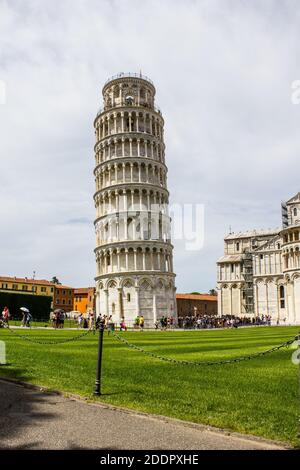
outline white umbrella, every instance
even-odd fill
[[[26,313],[29,313],[29,309],[25,307],[21,307],[20,310]]]
[[[52,312],[56,314],[57,313],[62,313],[60,312],[64,313],[64,310],[62,309],[56,309]]]

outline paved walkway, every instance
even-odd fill
[[[247,438],[239,435],[220,432],[201,426],[185,423],[175,420],[150,416],[102,405],[89,404],[84,401],[37,389],[33,389],[5,381],[0,379],[0,402],[1,406],[0,421],[0,448],[17,449],[124,449],[128,450],[133,449],[173,450],[254,449],[280,449],[284,448],[270,442]]]

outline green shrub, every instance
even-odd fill
[[[9,307],[10,314],[12,319],[22,319],[22,312],[20,311],[20,307],[25,307],[29,309],[32,316],[35,320],[41,319],[45,319],[49,318],[51,308],[52,296],[40,296],[28,294],[0,292],[0,314],[5,306]]]

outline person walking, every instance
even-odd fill
[[[144,317],[145,316],[141,315],[139,321],[140,332],[141,331],[143,331],[144,327]]]
[[[22,311],[22,318],[21,327],[26,327],[27,319],[27,312],[23,310]]]
[[[120,331],[127,331],[127,328],[125,323],[125,319],[123,317],[120,323]]]
[[[62,310],[59,314],[59,328],[62,328],[60,329],[64,328],[65,314]]]
[[[30,323],[32,319],[32,316],[30,312],[29,311],[25,313],[26,317],[26,327],[29,328],[30,328]]]
[[[60,312],[58,310],[54,312],[55,316],[54,327],[55,329],[59,328],[60,316]]]
[[[134,321],[134,328],[137,328],[138,330],[140,323],[140,317],[138,314]]]
[[[114,332],[114,324],[113,319],[111,314],[108,319],[107,327],[108,333],[109,336],[110,332]]]
[[[9,324],[9,320],[10,314],[9,310],[7,306],[5,306],[2,313],[3,322],[8,326]]]
[[[89,329],[92,330],[94,326],[94,312],[90,312],[89,317]]]
[[[81,327],[83,320],[83,316],[81,312],[78,317],[77,322],[78,328],[82,328]]]
[[[103,329],[104,327],[104,319],[102,319],[102,315],[100,313],[96,319],[95,326],[95,327],[97,331],[100,327],[102,322]]]

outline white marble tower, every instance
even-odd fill
[[[175,286],[174,282],[172,246],[170,238],[170,219],[168,213],[169,193],[167,189],[167,168],[165,163],[164,122],[161,112],[154,104],[155,88],[151,80],[139,74],[118,74],[105,83],[102,91],[104,106],[99,111],[94,122],[96,140],[95,149],[96,166],[94,171],[96,186],[94,197],[96,212],[95,228],[96,232],[96,313],[111,315],[117,324],[123,317],[129,326],[137,315],[144,315],[146,326],[152,326],[156,319],[166,315],[176,316]]]

